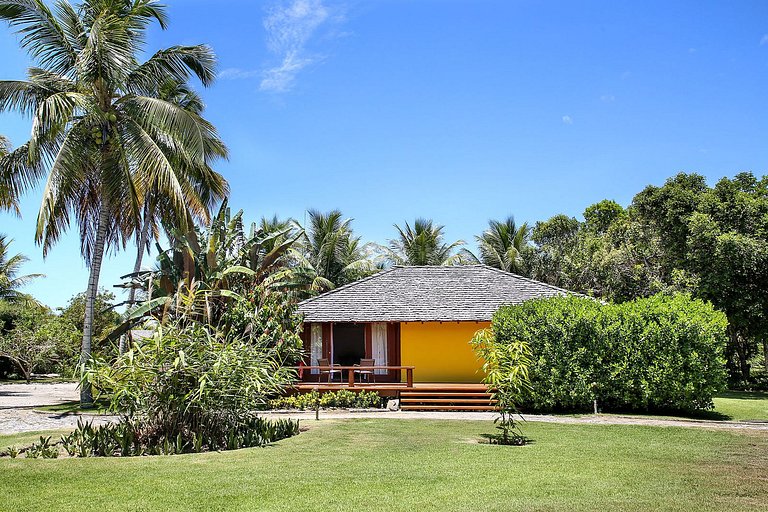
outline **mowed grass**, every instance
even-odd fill
[[[730,391],[721,394],[714,399],[715,407],[715,412],[721,414],[727,419],[737,421],[747,421],[751,420],[764,421],[768,421],[768,392],[756,392]]]
[[[633,416],[652,419],[675,420],[699,420],[722,421],[745,421],[768,422],[768,392],[726,391],[714,397],[714,410],[674,413],[668,412],[642,413],[633,411],[623,412],[613,412],[603,413],[604,416],[616,415],[621,416]],[[578,417],[591,415],[583,413],[573,414],[565,413],[564,416],[574,416]]]
[[[0,459],[1,511],[53,510],[167,510],[171,511],[236,510],[317,511],[341,510],[400,511],[537,510],[768,510],[768,433],[678,428],[527,423],[523,430],[536,442],[523,448],[480,444],[481,434],[493,431],[491,422],[420,420],[371,420],[328,420],[306,423],[310,430],[269,447],[218,453],[116,459],[62,459],[54,460]],[[0,447],[20,441],[18,437],[2,436]]]

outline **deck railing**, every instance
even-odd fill
[[[416,366],[397,366],[385,365],[363,366],[357,365],[349,366],[333,365],[327,366],[309,365],[293,367],[293,369],[307,371],[318,370],[321,372],[331,372],[329,375],[329,380],[332,379],[332,376],[337,370],[340,374],[341,381],[341,372],[348,371],[348,387],[355,387],[355,371],[370,371],[374,379],[376,370],[384,370],[389,371],[391,370],[406,371],[406,387],[413,388],[413,371]]]

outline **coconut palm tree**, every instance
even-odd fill
[[[205,162],[205,139],[216,131],[209,123],[179,106],[156,97],[157,90],[170,79],[184,84],[193,74],[207,87],[215,78],[215,56],[208,46],[176,46],[161,50],[142,63],[137,59],[144,50],[147,28],[153,21],[166,28],[167,19],[164,7],[153,0],[84,0],[76,7],[63,0],[57,1],[52,9],[41,0],[0,0],[0,16],[21,36],[20,43],[38,65],[28,70],[28,80],[0,80],[0,111],[13,110],[33,116],[31,139],[3,159],[2,175],[20,192],[44,176],[48,177],[37,222],[36,237],[45,255],[74,221],[80,233],[82,254],[90,269],[86,298],[85,319],[80,363],[83,368],[90,358],[94,302],[105,248],[123,247],[138,225],[145,196],[157,185],[182,223],[186,222],[184,215],[193,185],[168,157],[169,149],[190,167],[197,168]],[[90,385],[81,385],[81,402],[92,403]]]
[[[138,275],[141,269],[144,253],[149,251],[151,240],[157,240],[162,228],[170,239],[173,233],[196,223],[208,224],[211,220],[209,211],[215,204],[220,202],[228,195],[228,185],[225,179],[210,167],[210,163],[217,159],[227,157],[227,148],[214,132],[206,133],[204,148],[204,162],[197,166],[191,166],[174,152],[174,148],[169,146],[163,147],[163,151],[176,170],[186,176],[191,186],[188,195],[187,209],[184,213],[184,222],[180,222],[178,214],[169,203],[168,198],[157,182],[149,189],[145,197],[140,223],[140,228],[136,230],[137,240],[137,254],[132,275]],[[181,84],[173,80],[167,80],[157,92],[157,97],[174,104],[196,116],[200,116],[204,108],[201,97],[186,84]],[[129,290],[128,304],[133,305],[135,301],[136,288],[132,286]]]
[[[9,255],[9,247],[12,241],[7,239],[6,235],[0,234],[0,300],[12,302],[19,301],[28,299],[26,295],[18,291],[18,289],[34,279],[43,276],[42,274],[19,275],[20,267],[29,259],[22,254]]]
[[[0,210],[13,209],[18,214],[19,211],[17,202],[18,198],[12,182],[6,178],[5,173],[1,173],[0,176]],[[10,153],[12,149],[10,141],[4,136],[0,134],[0,163]]]
[[[311,295],[332,289],[361,277],[377,272],[379,268],[371,257],[370,244],[362,244],[361,238],[355,236],[351,227],[352,219],[344,219],[339,209],[324,213],[315,210],[308,210],[309,222],[306,227],[297,226],[304,234],[302,243],[288,252],[292,261],[290,267],[276,278],[276,285],[300,291],[299,296]]]
[[[523,264],[522,253],[527,243],[530,230],[527,223],[517,226],[513,217],[509,216],[504,221],[489,220],[489,227],[480,235],[475,237],[477,241],[480,254],[479,260],[485,264],[509,272],[520,272]]]
[[[394,265],[430,265],[441,266],[471,263],[476,260],[469,252],[462,248],[466,244],[462,239],[449,244],[444,241],[444,226],[435,225],[431,219],[417,218],[411,226],[407,221],[403,228],[395,224],[394,226],[398,233],[398,237],[388,241],[388,248],[383,248],[386,258]]]

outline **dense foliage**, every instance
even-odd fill
[[[711,302],[718,309],[726,313],[729,323],[726,355],[732,383],[750,385],[755,383],[751,370],[754,363],[761,365],[765,374],[768,354],[768,193],[768,177],[756,178],[752,173],[739,173],[733,179],[723,178],[712,187],[708,186],[704,177],[696,174],[677,174],[660,187],[650,185],[637,195],[626,209],[612,201],[602,201],[585,209],[583,222],[564,215],[557,215],[534,226],[531,237],[533,243],[523,251],[524,274],[572,290],[619,302],[650,296],[656,293],[682,291]],[[756,358],[761,342],[763,347],[763,358]]]
[[[253,339],[215,329],[200,323],[190,323],[186,325],[158,325],[153,336],[135,341],[131,348],[114,362],[93,362],[85,378],[110,400],[110,410],[124,416],[121,421],[136,444],[151,451],[167,443],[175,443],[184,451],[214,450],[251,446],[263,427],[257,411],[266,407],[295,377],[295,372],[286,365],[286,355],[293,352],[285,346],[255,345]],[[300,349],[297,342],[292,351]]]
[[[71,374],[76,364],[80,333],[76,326],[66,318],[55,314],[48,308],[31,301],[23,303],[11,303],[0,301],[0,379],[17,375],[29,381],[33,373],[57,373],[67,375]]]
[[[75,372],[84,319],[85,299],[83,294],[78,294],[71,299],[65,307],[56,312],[28,297],[11,301],[0,300],[0,377],[9,377],[17,375],[29,381],[33,373],[42,374],[55,373],[69,378]],[[97,311],[94,320],[95,330],[94,353],[107,358],[114,356],[117,350],[107,339],[107,335],[115,328],[120,316],[114,312],[114,295],[101,289],[96,298]]]
[[[725,315],[717,311],[709,304],[682,294],[672,296],[660,295],[618,304],[603,304],[588,298],[572,296],[529,301],[520,305],[501,308],[494,317],[491,327],[495,343],[504,348],[523,342],[528,344],[531,350],[530,389],[522,395],[525,409],[541,411],[562,410],[590,410],[595,399],[604,410],[690,410],[712,408],[712,396],[724,388],[726,376],[723,361],[727,322]]]

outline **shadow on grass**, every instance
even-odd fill
[[[479,434],[481,438],[485,439],[487,444],[507,446],[523,446],[533,444],[535,440],[519,434],[511,435],[505,438],[502,434],[493,434],[483,433]]]
[[[768,392],[760,391],[727,391],[722,393],[718,394],[716,398],[738,399],[753,400],[764,400],[768,401]]]
[[[733,420],[732,416],[716,411],[707,411],[701,410],[697,411],[685,410],[661,409],[656,410],[618,409],[600,410],[602,415],[618,415],[635,416],[662,419],[669,418],[697,420],[724,421]],[[526,411],[531,414],[545,414],[571,416],[588,416],[594,413],[591,411],[560,411],[536,412]]]
[[[81,406],[79,401],[71,401],[63,402],[58,404],[37,406],[33,409],[40,411],[54,413],[64,416],[71,414],[87,413],[92,414],[102,414],[107,412],[109,402],[105,400],[98,400],[90,407],[81,407]]]

